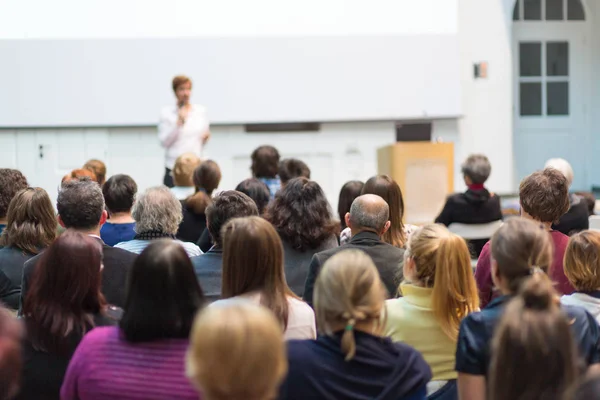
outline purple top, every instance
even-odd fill
[[[61,390],[61,400],[130,400],[134,399],[155,400],[189,399],[197,400],[202,398],[185,377],[185,354],[189,343],[187,339],[168,339],[142,343],[130,343],[125,340],[118,327],[98,327],[89,332],[82,340],[70,362]]]

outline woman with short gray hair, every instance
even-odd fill
[[[151,187],[139,196],[133,208],[132,215],[136,223],[136,234],[133,240],[119,243],[115,247],[121,248],[134,253],[139,254],[150,244],[152,240],[169,238],[174,240],[180,224],[182,220],[182,207],[180,202],[170,190],[165,186]],[[190,258],[202,254],[201,250],[195,244],[187,242],[178,241]]]
[[[463,193],[454,194],[449,196],[441,213],[435,220],[435,222],[448,226],[453,223],[474,224],[484,224],[503,219],[500,204],[500,198],[486,189],[484,185],[491,173],[491,165],[489,160],[484,154],[472,154],[465,160],[461,166],[464,180],[467,190]],[[470,240],[469,245],[472,257],[477,258],[488,239]]]

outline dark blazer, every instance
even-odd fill
[[[182,206],[183,218],[178,230],[176,237],[180,240],[186,242],[197,243],[199,240],[206,227],[206,217],[204,213],[200,214],[197,214],[187,207],[185,201],[181,201]]]
[[[205,229],[202,233],[197,243],[196,243],[203,253],[206,253],[212,248],[213,244],[212,238],[208,229]]]
[[[102,290],[107,302],[112,305],[123,308],[125,304],[127,277],[137,255],[128,251],[106,245],[101,239],[95,238],[102,243],[103,253]],[[36,266],[40,258],[41,254],[27,261],[24,266],[19,312],[22,316],[23,302]]]
[[[312,307],[314,285],[318,275],[324,263],[332,256],[346,249],[358,249],[363,251],[371,257],[380,274],[380,277],[388,292],[388,298],[396,297],[399,284],[403,278],[402,274],[404,250],[383,242],[377,234],[372,232],[365,231],[359,233],[352,237],[350,241],[344,245],[314,255],[311,262],[308,275],[305,286],[303,299]]]
[[[193,257],[191,259],[197,277],[204,294],[209,302],[213,302],[220,299],[221,295],[222,273],[222,268],[223,254],[222,249],[215,246],[205,253],[199,256]]]
[[[32,258],[34,255],[15,247],[6,247],[0,249],[0,299],[8,308],[16,310],[19,306],[19,300],[21,289],[23,270],[25,262]]]
[[[569,236],[580,231],[589,229],[589,213],[586,202],[579,196],[575,195],[570,195],[570,207],[566,214],[561,217],[558,223],[553,225],[552,229]]]
[[[329,249],[338,247],[337,236],[333,235],[328,239],[326,239],[317,249],[308,249],[304,251],[300,251],[296,249],[288,242],[282,239],[284,254],[285,276],[288,285],[293,292],[300,297],[303,296],[306,279],[308,275],[310,263],[315,254]]]

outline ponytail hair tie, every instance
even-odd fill
[[[535,265],[530,268],[529,274],[532,275],[539,273],[543,273],[544,271],[538,266]]]

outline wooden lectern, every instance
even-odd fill
[[[404,205],[404,220],[408,223],[418,225],[432,223],[443,207],[447,196],[454,191],[454,152],[453,143],[437,143],[426,141],[428,142],[400,142],[378,149],[378,173],[391,176],[399,185],[403,193]]]

